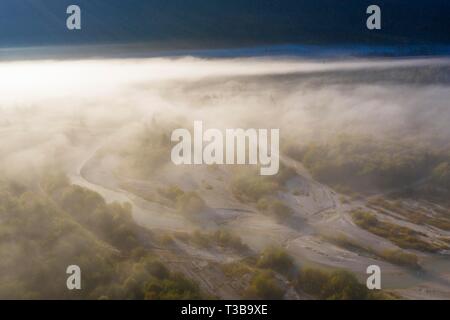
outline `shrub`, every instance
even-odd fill
[[[233,193],[238,200],[245,202],[256,202],[263,197],[272,193],[279,187],[276,182],[272,181],[267,177],[263,177],[256,174],[249,174],[242,174],[238,176],[232,180],[231,188]]]
[[[386,250],[380,253],[380,257],[392,263],[403,266],[415,269],[421,268],[418,262],[418,258],[415,254],[411,254],[404,252],[400,250],[390,249],[392,250]]]
[[[301,270],[298,276],[297,283],[297,287],[303,291],[307,293],[320,298],[327,282],[329,281],[329,274],[323,271],[316,269],[306,268]]]
[[[214,233],[213,237],[218,244],[223,247],[226,247],[235,249],[241,251],[247,250],[248,248],[242,241],[240,238],[225,230],[219,230]]]
[[[281,201],[276,199],[268,198],[263,198],[259,199],[256,205],[257,209],[261,211],[265,212],[275,217],[278,221],[282,221],[290,217],[293,213],[292,209]]]
[[[352,214],[353,221],[360,227],[374,234],[387,239],[404,249],[414,249],[422,251],[434,253],[446,248],[422,240],[419,236],[426,236],[423,234],[405,227],[390,223],[379,221],[373,214],[359,210],[354,210]]]
[[[329,278],[322,290],[322,297],[326,299],[335,300],[360,300],[367,299],[369,296],[368,289],[364,285],[360,284],[356,277],[351,273],[347,271],[343,270],[338,270],[331,273]]]
[[[324,236],[324,238],[333,243],[348,250],[360,252],[371,256],[375,256],[383,259],[391,263],[402,266],[415,269],[421,268],[418,262],[418,257],[413,254],[407,253],[401,250],[386,250],[379,252],[370,247],[366,247],[361,245],[355,241],[346,237],[345,235],[341,234],[337,236]]]
[[[281,274],[286,275],[290,275],[294,269],[294,261],[284,250],[280,248],[271,247],[265,250],[264,250],[257,263],[257,266],[261,268],[267,268],[275,271]]]
[[[253,277],[248,288],[247,289],[245,295],[249,298],[253,299],[274,300],[281,300],[284,296],[284,291],[277,283],[272,272],[268,271],[258,271]]]
[[[180,274],[175,274],[170,278],[161,280],[153,279],[146,283],[144,290],[144,296],[146,300],[198,300],[203,298],[198,285],[186,278]]]
[[[387,298],[387,296],[372,292],[359,282],[353,274],[344,270],[337,270],[332,272],[328,272],[309,268],[306,268],[300,271],[297,281],[297,288],[320,299],[333,300],[358,300]]]
[[[248,247],[242,242],[240,238],[234,235],[226,230],[218,230],[212,233],[202,233],[198,231],[194,232],[191,238],[192,243],[198,246],[206,248],[213,244],[217,245],[221,247],[228,248],[240,251],[248,250]]]

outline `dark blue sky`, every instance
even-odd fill
[[[0,0],[0,47],[51,45],[67,45],[140,42],[160,45],[165,49],[238,47],[242,46],[267,45],[288,43],[295,44],[328,44],[332,45],[353,44],[394,44],[398,45],[421,44],[450,44],[450,0],[270,0],[90,0]],[[369,4],[378,4],[382,9],[383,30],[379,31],[368,31],[365,26],[365,10]],[[66,30],[66,7],[71,4],[78,4],[82,9],[82,30],[74,32]]]

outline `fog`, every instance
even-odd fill
[[[37,167],[57,157],[67,157],[71,152],[84,153],[83,144],[74,146],[67,134],[75,128],[86,130],[108,130],[115,133],[135,130],[143,123],[172,122],[190,127],[194,120],[203,120],[206,126],[213,128],[227,128],[244,127],[281,129],[281,139],[300,143],[316,139],[325,139],[344,132],[382,136],[430,142],[444,145],[449,141],[450,101],[449,79],[450,59],[401,59],[318,61],[288,58],[230,59],[201,59],[189,57],[173,59],[168,58],[105,60],[5,62],[0,64],[0,140],[1,168],[10,174]]]
[[[33,297],[34,292],[45,298],[76,297],[65,288],[65,267],[70,264],[79,263],[91,289],[81,291],[80,295],[92,298],[144,298],[150,276],[140,277],[142,257],[133,253],[140,251],[197,282],[212,296],[235,299],[245,297],[251,277],[225,276],[223,267],[229,262],[242,263],[273,245],[282,247],[296,262],[318,264],[365,274],[367,264],[381,264],[385,284],[415,290],[419,277],[435,270],[429,252],[421,252],[420,263],[424,268],[417,277],[392,258],[380,256],[381,251],[403,248],[395,256],[411,248],[411,238],[384,239],[355,225],[352,210],[366,205],[364,196],[429,181],[425,177],[450,156],[450,59],[362,59],[320,60],[285,58],[205,59],[187,57],[181,58],[118,59],[0,62],[0,221],[1,225],[0,270],[6,285],[0,287],[0,297]],[[182,127],[191,130],[195,120],[203,121],[204,129],[280,129],[281,173],[269,180],[239,166],[175,166],[171,161],[171,130]],[[436,219],[433,225],[407,223],[402,217],[396,224],[413,228],[407,235],[421,234],[421,239],[412,239],[428,248],[438,242],[448,248],[435,226],[449,221]],[[366,254],[324,238],[325,231],[334,236],[345,235],[364,248],[375,248]],[[442,281],[433,274],[430,292],[419,290],[423,297],[448,297],[448,287],[439,292]],[[287,299],[299,299],[292,282],[279,282]],[[356,147],[339,159],[341,149],[346,149],[339,137],[355,142]],[[227,245],[216,239],[215,231],[231,232]],[[143,278],[139,296],[128,283]],[[384,148],[353,137],[373,137]],[[261,267],[250,259],[250,271]],[[196,237],[208,244],[204,247],[195,243]],[[427,219],[434,217],[420,207]],[[362,193],[353,199],[352,189]],[[311,142],[323,143],[317,148],[311,146]],[[432,149],[434,157],[421,145]],[[199,236],[198,230],[211,234]],[[404,152],[409,146],[415,152]]]

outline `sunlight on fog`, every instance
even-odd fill
[[[16,106],[23,104],[34,104],[42,99],[54,99],[67,97],[78,98],[116,94],[128,86],[139,85],[147,83],[171,80],[177,81],[194,80],[211,77],[252,76],[320,72],[336,70],[353,70],[367,68],[405,67],[423,64],[439,64],[442,60],[378,61],[334,62],[299,61],[292,59],[248,59],[206,60],[191,58],[169,59],[154,58],[135,60],[131,59],[115,60],[47,61],[6,62],[0,63],[0,99],[1,107]]]
[[[146,59],[5,62],[0,64],[0,130],[16,129],[18,133],[0,141],[3,160],[15,167],[27,159],[36,166],[36,159],[45,157],[54,144],[63,147],[66,140],[64,133],[72,127],[81,123],[88,129],[113,128],[117,131],[149,120],[176,121],[191,125],[193,120],[204,120],[207,126],[220,128],[233,127],[281,128],[281,139],[295,139],[300,143],[315,138],[323,138],[348,131],[354,132],[398,135],[419,128],[421,137],[440,135],[432,141],[445,140],[450,135],[448,104],[450,94],[445,86],[432,82],[445,76],[449,63],[446,59],[322,61],[287,59],[240,59],[154,58]],[[21,149],[30,139],[25,130],[33,130],[33,139],[43,139],[44,145],[35,144],[25,150]],[[396,70],[402,77],[385,84],[384,73]],[[414,68],[422,69],[420,77]],[[31,155],[41,149],[37,158]]]
[[[304,262],[343,269],[353,273],[334,275],[349,280],[353,289],[332,293],[357,299],[391,297],[388,291],[377,294],[362,290],[354,274],[365,273],[360,265],[381,264],[385,284],[408,289],[410,294],[423,279],[405,270],[423,268],[438,275],[449,270],[447,262],[435,266],[433,252],[450,248],[440,233],[431,232],[426,222],[437,228],[450,229],[450,220],[428,213],[448,206],[440,192],[450,185],[450,108],[450,59],[355,59],[322,61],[287,58],[205,59],[187,58],[117,59],[0,62],[0,215],[2,238],[11,239],[0,244],[0,288],[0,297],[74,298],[66,289],[62,266],[78,263],[89,278],[88,288],[79,293],[82,298],[166,298],[178,290],[169,287],[168,294],[154,291],[155,283],[185,283],[169,262],[186,257],[181,266],[194,283],[208,283],[207,289],[190,283],[184,296],[195,298],[218,294],[217,288],[228,288],[219,297],[240,298],[278,298],[297,299],[304,296],[300,273],[296,282],[277,281]],[[280,170],[277,176],[261,177],[249,166],[175,166],[171,159],[171,132],[176,128],[192,129],[194,120],[203,121],[205,129],[250,128],[280,130]],[[424,181],[443,207],[423,201],[419,211],[415,201],[366,200],[365,195],[416,185]],[[372,213],[374,205],[403,209],[397,213],[405,215],[395,223]],[[233,287],[224,272],[230,262],[238,264],[245,273],[232,275]],[[431,284],[433,295],[439,297],[449,293],[445,287],[440,293],[441,279],[437,277]],[[271,285],[268,294],[260,293],[255,279]],[[405,227],[404,219],[413,219],[415,232]],[[270,261],[281,257],[281,269]],[[328,275],[320,272],[318,281],[327,281]],[[144,275],[146,269],[158,271],[156,275]],[[136,286],[129,284],[143,278],[148,279]],[[420,258],[412,250],[422,251]],[[267,273],[268,267],[278,274]],[[418,189],[421,196],[429,193]],[[164,250],[148,250],[153,246]]]

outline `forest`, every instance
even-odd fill
[[[2,182],[0,188],[0,268],[0,299],[198,299],[203,297],[198,286],[180,274],[170,272],[151,252],[141,239],[152,238],[149,232],[141,229],[131,218],[130,205],[114,203],[108,205],[101,196],[92,191],[70,184],[64,175],[52,175],[45,178],[40,186],[33,188],[10,182]],[[83,271],[83,290],[69,291],[66,286],[66,267],[73,264],[78,265]]]

